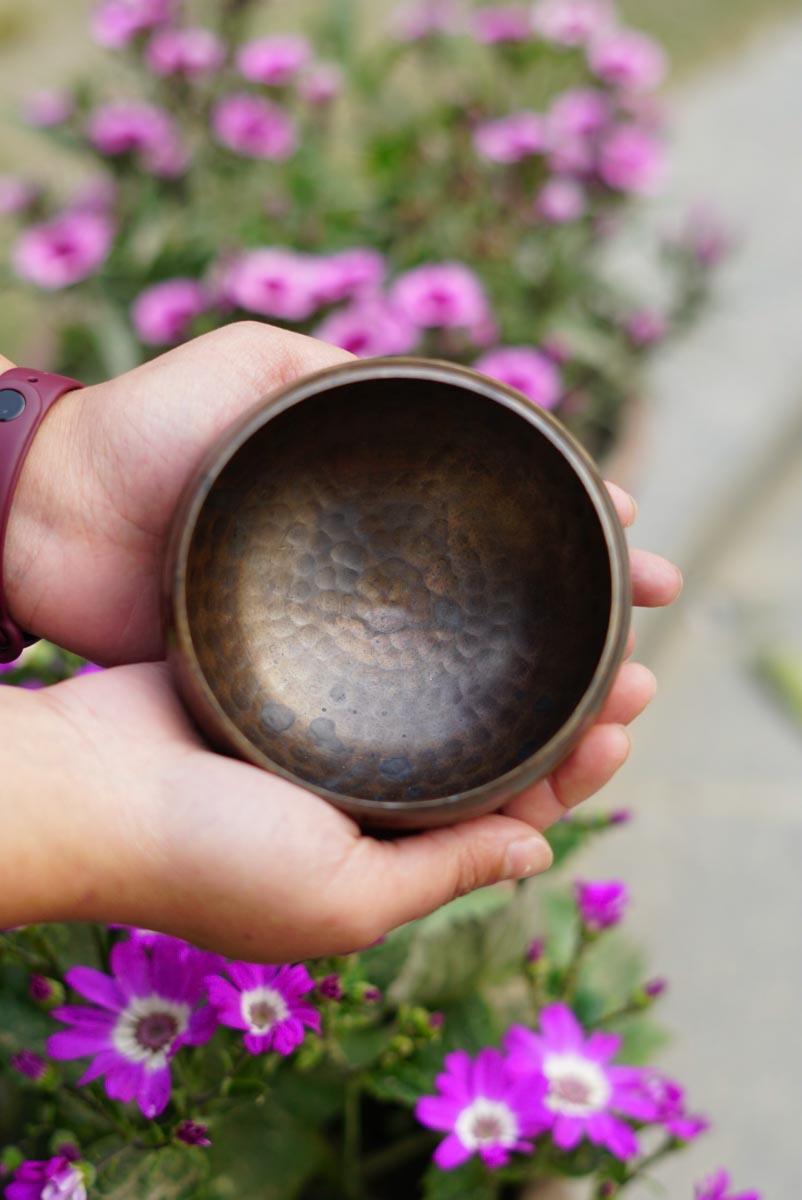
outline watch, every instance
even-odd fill
[[[3,565],[5,538],[15,490],[26,457],[38,429],[52,405],[65,393],[83,387],[81,383],[68,377],[16,366],[0,375],[0,663],[14,662],[26,647],[38,640],[21,630],[9,612],[5,591]]]

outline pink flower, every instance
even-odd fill
[[[486,44],[506,43],[524,41],[532,36],[532,19],[528,7],[516,4],[508,4],[481,8],[474,14],[472,23],[474,34],[477,40]]]
[[[612,10],[608,0],[537,0],[533,12],[534,29],[545,39],[560,45],[575,46],[585,44],[609,24],[612,19]]]
[[[474,1155],[479,1155],[488,1168],[496,1168],[506,1165],[512,1152],[532,1153],[532,1140],[550,1121],[543,1104],[546,1087],[545,1081],[511,1076],[501,1052],[489,1048],[483,1050],[473,1059],[463,1050],[446,1055],[443,1072],[436,1079],[437,1094],[420,1098],[414,1111],[418,1120],[423,1126],[448,1134],[435,1150],[434,1161],[442,1170],[450,1170],[461,1165]]]
[[[40,89],[28,95],[23,102],[21,115],[26,124],[36,128],[51,128],[62,124],[68,120],[74,111],[74,103],[72,95],[64,89]]]
[[[252,82],[270,86],[282,86],[290,82],[309,61],[311,57],[311,49],[308,42],[303,37],[291,34],[262,38],[250,42],[241,47],[237,55],[236,64],[243,77]]]
[[[761,1200],[760,1192],[754,1191],[743,1192],[737,1194],[730,1192],[730,1177],[726,1170],[722,1170],[705,1182],[697,1186],[695,1190],[695,1200]]]
[[[530,1079],[537,1088],[544,1077],[548,1088],[544,1102],[553,1141],[562,1150],[574,1150],[585,1137],[595,1145],[604,1146],[617,1158],[626,1161],[638,1154],[638,1144],[633,1130],[620,1116],[630,1116],[631,1090],[640,1072],[635,1068],[611,1064],[611,1060],[620,1048],[621,1039],[618,1035],[598,1031],[586,1036],[573,1013],[564,1004],[553,1004],[541,1010],[539,1035],[520,1025],[511,1028],[505,1039],[510,1072],[517,1078]]]
[[[23,212],[31,206],[38,197],[39,189],[25,180],[9,175],[0,175],[0,215],[5,216],[15,215]]]
[[[212,127],[217,140],[229,149],[243,156],[261,159],[285,160],[292,155],[296,147],[296,135],[293,121],[283,109],[264,98],[246,93],[235,93],[222,98],[215,106],[212,116]]]
[[[534,403],[545,409],[553,409],[560,399],[562,388],[560,372],[551,359],[541,352],[531,347],[503,347],[489,352],[476,362],[475,369],[521,392]]]
[[[203,1147],[210,1147],[212,1143],[207,1126],[187,1119],[181,1122],[174,1133],[177,1139],[187,1145]]]
[[[304,1041],[306,1026],[319,1034],[321,1027],[320,1013],[303,998],[315,988],[314,981],[304,966],[265,966],[240,962],[229,962],[225,970],[232,982],[218,975],[208,977],[207,984],[210,1001],[221,1024],[245,1031],[243,1040],[247,1050],[254,1055],[273,1050],[282,1055],[289,1055]]]
[[[545,220],[554,224],[568,223],[577,220],[586,212],[587,200],[584,188],[573,179],[554,177],[545,183],[538,194],[536,202],[536,211]]]
[[[222,41],[211,30],[195,27],[159,30],[150,39],[145,52],[146,63],[154,74],[164,77],[179,74],[192,80],[214,72],[224,63],[226,51]]]
[[[91,22],[92,37],[100,44],[108,48],[117,49],[124,47],[136,36],[168,20],[174,11],[174,0],[103,0],[95,10]]]
[[[664,339],[668,331],[668,322],[662,314],[653,309],[644,308],[635,311],[625,318],[622,324],[623,331],[631,344],[637,348],[644,348],[655,345]]]
[[[597,133],[604,128],[610,118],[610,102],[603,92],[593,88],[569,89],[557,96],[551,104],[548,115],[548,127],[550,138],[556,141],[565,138],[579,137],[583,138]]]
[[[664,174],[665,162],[664,147],[650,132],[634,124],[622,124],[610,132],[603,140],[600,148],[598,169],[602,179],[611,189],[638,194],[652,194],[658,189]]]
[[[230,266],[225,284],[226,296],[241,308],[264,316],[293,321],[304,321],[319,307],[316,292],[317,281],[317,260],[281,247],[266,247],[245,253]]]
[[[100,214],[80,211],[64,212],[47,222],[32,226],[22,233],[12,248],[12,265],[18,276],[44,289],[57,290],[74,284],[93,274],[105,260],[111,247],[114,229],[108,218]]]
[[[383,256],[377,251],[369,247],[356,247],[317,259],[315,293],[319,304],[335,303],[356,295],[377,290],[383,282],[386,271],[386,264]]]
[[[26,1160],[15,1170],[11,1184],[7,1185],[4,1194],[7,1200],[86,1200],[87,1194],[83,1175],[67,1157],[60,1155],[47,1160]]]
[[[606,83],[629,91],[649,91],[659,86],[664,80],[667,64],[666,56],[660,45],[647,35],[632,30],[619,30],[605,34],[591,45],[588,56],[589,64],[593,72]]]
[[[90,142],[99,153],[112,157],[133,153],[145,169],[160,177],[172,178],[184,169],[187,162],[174,121],[165,110],[153,105],[137,102],[114,102],[99,107],[90,114],[87,131]]]
[[[138,295],[132,307],[132,319],[139,340],[148,345],[164,345],[173,344],[188,336],[192,321],[208,307],[208,300],[201,284],[190,278],[174,278],[150,286]]]
[[[481,325],[489,317],[489,304],[481,282],[471,269],[457,261],[421,265],[400,276],[391,290],[390,300],[412,323],[422,328],[470,328]]]
[[[402,5],[393,12],[391,23],[396,36],[401,40],[408,42],[422,41],[430,38],[455,32],[458,24],[459,14],[454,0],[419,0],[415,3]]]
[[[502,118],[485,122],[477,126],[474,132],[474,143],[478,153],[490,161],[501,163],[516,163],[525,158],[543,151],[547,145],[546,125],[543,117],[535,112],[523,110]]]
[[[11,1056],[10,1063],[12,1068],[25,1077],[35,1082],[41,1081],[47,1071],[47,1064],[41,1056],[30,1050],[23,1050]]]
[[[317,106],[324,106],[334,101],[341,91],[343,84],[343,74],[341,68],[335,63],[322,62],[313,64],[303,73],[299,81],[298,88],[300,96],[309,104]]]
[[[588,930],[597,932],[618,924],[623,918],[629,902],[629,892],[626,885],[619,880],[589,882],[577,880],[574,886],[576,903],[583,923]]]
[[[378,357],[405,354],[411,352],[415,348],[420,336],[417,326],[379,295],[357,300],[354,304],[331,313],[315,331],[315,335],[322,340],[338,346],[362,358]]]
[[[687,1143],[693,1140],[709,1128],[709,1122],[704,1116],[691,1114],[686,1111],[684,1089],[678,1084],[654,1069],[643,1069],[624,1086],[627,1093],[627,1112],[635,1119],[646,1123],[663,1125],[667,1132],[676,1140]]]
[[[208,968],[208,957],[185,944],[156,943],[150,953],[133,940],[116,944],[111,951],[111,976],[81,965],[68,970],[66,980],[73,989],[90,1002],[91,1006],[66,1006],[53,1010],[53,1016],[71,1027],[48,1038],[47,1053],[56,1060],[91,1057],[93,1061],[78,1083],[84,1084],[103,1076],[108,1097],[126,1103],[137,1102],[144,1116],[152,1120],[165,1110],[171,1094],[170,1060],[181,1046],[202,1044],[210,1038],[216,1025],[215,1012],[209,1005],[198,1007],[203,997],[203,977]]]

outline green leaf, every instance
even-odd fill
[[[293,1200],[307,1181],[319,1173],[331,1151],[317,1131],[291,1116],[269,1100],[262,1104],[227,1112],[215,1126],[213,1147],[209,1153],[216,1183],[223,1186],[227,1195],[258,1196],[260,1200]],[[312,1081],[307,1077],[304,1082],[312,1089]]]
[[[130,1150],[115,1158],[99,1177],[92,1190],[94,1195],[109,1200],[163,1200],[187,1200],[196,1196],[198,1186],[208,1173],[208,1157],[197,1151],[169,1147],[159,1151],[145,1152]]]
[[[498,1193],[497,1183],[480,1161],[473,1159],[460,1168],[450,1171],[443,1171],[433,1165],[428,1169],[423,1182],[423,1200],[494,1200]]]

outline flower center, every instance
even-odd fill
[[[455,1133],[463,1144],[470,1149],[477,1149],[484,1146],[512,1146],[518,1140],[519,1130],[517,1118],[513,1111],[503,1102],[479,1097],[460,1113],[455,1124]]]
[[[280,992],[268,987],[262,987],[243,993],[241,1006],[242,1014],[253,1034],[268,1034],[275,1026],[285,1020],[289,1014],[286,1002]]]
[[[549,1083],[549,1092],[544,1103],[553,1111],[574,1116],[586,1116],[605,1109],[611,1096],[610,1084],[600,1064],[576,1054],[549,1054],[544,1061],[544,1071]]]
[[[129,1061],[143,1063],[149,1069],[157,1069],[166,1065],[169,1052],[175,1041],[186,1029],[189,1022],[190,1008],[188,1004],[171,1001],[155,994],[147,997],[136,997],[121,1014],[113,1033],[113,1042],[116,1050]]]

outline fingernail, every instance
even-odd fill
[[[684,588],[684,577],[682,571],[676,566],[673,567],[676,575],[676,589],[675,599],[677,599],[681,594]]]
[[[504,860],[502,878],[508,880],[526,878],[546,870],[551,864],[553,857],[549,844],[542,837],[530,837],[512,842],[507,848]]]
[[[639,507],[637,502],[633,496],[629,495],[631,506],[631,515],[630,524],[634,523],[637,519],[639,511]]]

